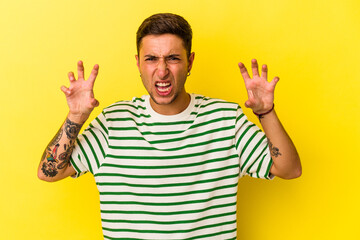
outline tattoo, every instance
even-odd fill
[[[64,144],[64,148],[65,152],[61,153],[58,158],[61,162],[62,161],[57,167],[58,169],[62,169],[66,167],[66,165],[69,165],[70,167],[70,157],[72,153],[74,146],[73,141],[70,141],[70,145],[69,143],[68,148],[66,144]]]
[[[57,167],[58,169],[62,169],[66,167],[67,165],[70,166],[70,159],[67,159],[65,160],[58,165]]]
[[[44,161],[41,166],[41,169],[45,176],[50,177],[54,177],[58,174],[58,170],[66,168],[66,165],[71,166],[70,162],[70,158],[74,147],[75,140],[83,124],[78,124],[73,122],[68,119],[67,118],[64,124],[57,133],[51,141],[44,152],[42,157],[42,161]],[[62,149],[59,150],[60,145],[59,143],[64,134],[62,133],[65,132],[67,137],[70,141],[68,144],[64,144]],[[60,154],[58,155],[58,149]]]
[[[270,152],[272,156],[277,157],[280,155],[283,155],[279,152],[279,148],[278,148],[274,146],[273,145],[270,141],[270,140],[268,141],[269,143]]]
[[[56,166],[52,163],[50,163],[44,162],[41,169],[45,175],[45,176],[49,177],[53,177],[57,175],[58,171],[56,170]]]
[[[76,138],[80,130],[81,130],[82,124],[78,124],[73,122],[68,119],[67,118],[64,127],[65,132],[68,138],[68,139],[72,140]]]
[[[60,128],[56,135],[54,137],[51,141],[48,146],[53,146],[57,144],[60,140],[62,136],[63,133],[62,128]]]
[[[46,176],[50,177],[54,177],[58,172],[56,169],[58,160],[56,158],[57,153],[59,146],[59,144],[56,144],[52,151],[48,146],[46,153],[47,151],[46,158],[47,161],[42,164],[42,168],[41,169],[45,175]]]

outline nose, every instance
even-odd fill
[[[167,64],[164,58],[161,58],[158,63],[157,70],[157,74],[160,79],[163,79],[167,77],[165,76],[167,76],[169,72]]]

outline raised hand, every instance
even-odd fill
[[[267,76],[268,70],[267,65],[263,65],[261,71],[261,76],[259,75],[258,66],[257,60],[253,58],[251,66],[253,75],[253,78],[250,77],[246,68],[244,64],[240,62],[238,65],[240,69],[241,74],[244,80],[248,95],[248,99],[245,103],[245,106],[252,109],[254,113],[258,114],[262,114],[267,112],[271,110],[273,106],[274,98],[274,93],[275,87],[278,81],[279,81],[279,77],[274,77],[274,79],[270,82],[267,81]]]
[[[99,68],[99,65],[96,64],[93,68],[90,75],[89,79],[85,82],[84,75],[84,68],[83,63],[84,62],[80,61],[77,63],[78,79],[76,80],[73,72],[69,72],[68,76],[70,83],[69,87],[62,86],[61,89],[64,93],[66,97],[69,108],[69,117],[73,120],[79,123],[84,123],[88,118],[93,109],[99,105],[99,102],[94,98],[94,94],[93,89],[95,80],[97,76]]]

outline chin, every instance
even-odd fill
[[[150,96],[153,102],[158,105],[166,105],[170,104],[174,102],[176,98],[177,97],[172,95],[170,96],[164,96],[166,97],[160,96],[158,96],[154,97],[151,93]]]

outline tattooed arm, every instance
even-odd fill
[[[298,177],[302,174],[302,170],[299,156],[293,143],[283,127],[273,108],[275,86],[279,80],[277,76],[270,82],[267,81],[267,75],[268,69],[266,65],[262,66],[260,75],[257,61],[253,58],[251,65],[253,75],[251,79],[244,64],[243,63],[239,63],[240,72],[244,80],[248,95],[248,99],[245,103],[245,106],[251,108],[256,115],[258,115],[260,122],[269,141],[270,152],[273,160],[273,164],[270,170],[271,174],[282,178],[289,179]]]
[[[78,75],[78,80],[75,79],[73,72],[70,72],[68,75],[70,82],[69,88],[62,86],[61,90],[64,92],[69,108],[69,113],[64,123],[50,143],[48,145],[45,150],[38,168],[38,177],[43,180],[48,181],[56,181],[75,174],[76,172],[70,164],[70,157],[72,153],[76,139],[83,124],[88,118],[95,107],[99,105],[99,103],[94,97],[93,89],[94,83],[98,73],[99,66],[95,65],[87,81],[84,80],[84,69],[82,61],[79,61],[77,65]]]
[[[55,136],[46,148],[44,152],[40,163],[38,169],[38,177],[42,180],[51,182],[60,180],[64,178],[75,174],[76,172],[70,163],[70,157],[73,150],[74,144],[78,134],[81,128],[82,124],[78,124],[72,121],[67,118]]]

